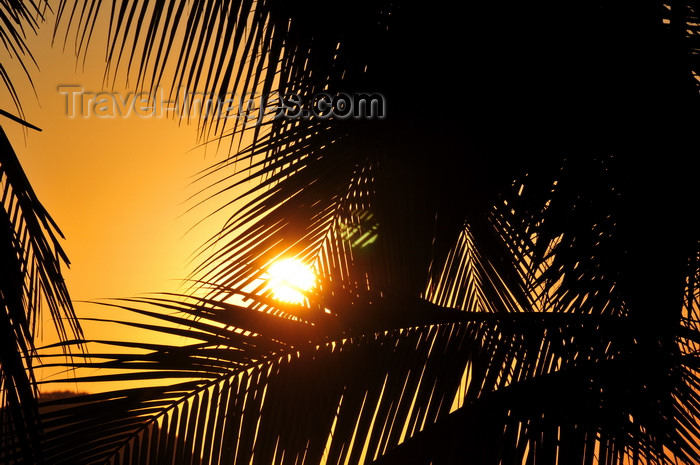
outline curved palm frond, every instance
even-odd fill
[[[26,42],[28,31],[36,35],[40,23],[44,21],[44,14],[49,5],[45,0],[34,1],[8,0],[1,0],[0,5],[0,39],[10,59],[17,61],[33,88],[33,84],[26,61],[30,61],[35,65],[37,64]],[[12,82],[11,75],[5,67],[6,63],[0,63],[0,76],[4,85],[8,91],[15,107],[19,113],[21,118],[24,118],[20,97]]]
[[[331,317],[323,313],[314,318],[314,324],[277,317],[260,311],[217,302],[191,299],[178,303],[172,300],[152,299],[128,304],[147,304],[153,311],[132,307],[132,311],[154,318],[156,323],[147,327],[154,341],[159,333],[185,335],[191,343],[180,347],[136,342],[128,345],[143,350],[138,354],[96,352],[72,367],[117,369],[118,373],[84,377],[83,380],[126,380],[130,379],[189,378],[194,380],[173,385],[117,391],[54,402],[54,406],[65,404],[73,405],[47,413],[44,419],[48,439],[44,449],[51,463],[89,463],[129,456],[136,446],[136,457],[159,457],[156,463],[164,463],[163,456],[171,456],[184,447],[185,453],[207,454],[212,463],[223,463],[272,452],[267,440],[253,440],[256,424],[271,428],[270,434],[281,434],[278,412],[288,408],[306,427],[304,443],[290,437],[287,454],[300,452],[309,439],[316,441],[314,454],[321,454],[339,401],[326,388],[343,391],[353,375],[339,365],[336,356],[355,358],[356,344],[367,357],[376,337],[366,331],[339,331]],[[313,407],[330,418],[322,439],[315,423],[320,420],[299,410],[301,404],[284,402],[285,391],[298,401],[311,402],[316,398],[324,405]],[[396,332],[411,341],[403,344],[401,359],[407,359],[417,341],[428,351],[430,347],[419,332],[411,331],[411,316],[406,316],[406,330]],[[432,309],[416,308],[412,313],[421,321],[431,318]],[[362,398],[344,401],[352,416]],[[388,357],[392,356],[394,342],[388,339],[382,343]],[[447,312],[448,316],[436,314],[438,322],[455,318],[456,312]],[[160,435],[159,428],[170,444],[161,444],[150,435]],[[92,341],[118,348],[127,344],[122,342]],[[438,363],[444,363],[437,350],[432,358]],[[308,370],[309,384],[298,369]],[[100,411],[88,407],[99,400]],[[389,331],[377,329],[381,340]],[[146,328],[143,324],[127,322],[123,324]],[[362,320],[363,327],[371,326],[370,322]],[[105,426],[98,431],[93,428],[98,424]],[[279,380],[268,384],[267,378]],[[419,381],[414,373],[412,383]],[[401,389],[400,382],[392,390]]]
[[[33,458],[39,451],[38,442],[40,437],[35,398],[36,392],[36,383],[32,361],[35,356],[35,339],[43,305],[47,306],[59,336],[64,340],[82,335],[61,272],[61,262],[68,264],[68,260],[59,243],[60,231],[39,201],[24,173],[5,133],[0,129],[0,262],[0,331],[2,340],[0,354],[0,387],[2,391],[2,441],[4,446],[17,442],[22,445],[22,452]]]

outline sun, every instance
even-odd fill
[[[304,303],[305,297],[305,293],[311,290],[316,282],[316,276],[312,268],[306,265],[301,260],[289,258],[280,260],[271,264],[267,270],[268,278],[267,287],[272,293],[273,298],[283,302],[298,304]]]

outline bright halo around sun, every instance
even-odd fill
[[[311,290],[316,282],[316,275],[312,269],[299,260],[290,258],[277,261],[271,264],[267,270],[268,278],[267,288],[272,292],[273,298],[283,302],[298,304],[304,303],[305,297],[305,293]]]

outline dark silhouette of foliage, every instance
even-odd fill
[[[37,460],[36,454],[40,451],[40,424],[36,401],[36,381],[34,376],[33,361],[36,356],[35,338],[43,306],[47,306],[59,336],[64,340],[82,336],[61,272],[61,263],[68,264],[68,260],[58,241],[61,232],[38,200],[4,132],[0,127],[0,261],[0,353],[0,386],[2,390],[0,413],[3,427],[0,442],[4,448],[9,444],[19,444],[24,457]]]
[[[134,312],[131,320],[104,319],[104,325],[123,324],[153,335],[136,341],[83,340],[58,344],[95,346],[90,356],[45,365],[79,369],[81,381],[142,381],[150,384],[50,402],[41,420],[47,429],[41,449],[48,463],[163,463],[592,464],[698,462],[698,360],[698,261],[700,233],[692,220],[698,197],[690,161],[696,147],[697,109],[697,2],[481,3],[450,7],[414,2],[223,2],[174,0],[166,2],[115,1],[112,6],[107,55],[111,73],[123,68],[147,89],[166,81],[166,63],[176,63],[172,89],[214,89],[222,99],[234,94],[298,95],[307,102],[320,92],[380,92],[388,103],[384,120],[275,119],[258,126],[243,125],[243,120],[200,120],[202,136],[219,144],[229,138],[232,155],[202,174],[203,202],[220,201],[233,213],[221,232],[201,249],[202,264],[195,273],[198,294],[116,301],[108,305]],[[263,283],[267,266],[280,257],[295,257],[317,268],[319,282],[300,307],[276,302]],[[58,20],[77,18],[77,38],[89,37],[101,3],[92,1],[72,10],[61,3]],[[159,336],[187,337],[181,344],[159,343]],[[251,181],[255,184],[241,195],[231,193]],[[173,39],[184,32],[182,49]],[[229,303],[243,297],[246,307]]]
[[[28,32],[35,34],[38,30],[40,24],[44,19],[44,14],[49,5],[43,0],[1,0],[0,5],[0,41],[11,59],[16,61],[22,69],[24,74],[33,87],[33,83],[26,63],[27,59],[36,66],[36,62],[26,42]],[[19,113],[21,118],[24,118],[20,97],[12,82],[12,73],[7,70],[4,63],[0,63],[0,76],[2,83],[9,93],[15,108]]]

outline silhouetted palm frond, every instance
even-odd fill
[[[44,14],[49,5],[45,0],[29,0],[25,1],[19,0],[1,0],[0,5],[0,39],[10,59],[17,60],[28,80],[33,85],[27,63],[29,61],[36,65],[34,58],[26,43],[27,33],[36,34],[40,23],[44,21]],[[16,109],[22,118],[24,118],[20,97],[13,84],[11,75],[6,68],[7,63],[0,63],[0,76],[4,85],[7,89]]]
[[[3,446],[17,442],[22,446],[22,453],[37,459],[40,450],[38,443],[40,435],[35,398],[37,388],[32,362],[35,356],[35,338],[42,314],[42,306],[47,306],[59,336],[64,340],[82,335],[61,272],[61,262],[68,265],[68,260],[59,243],[60,231],[37,198],[4,132],[0,128],[0,264],[0,374],[2,433]]]

